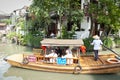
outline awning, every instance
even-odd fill
[[[41,41],[41,45],[44,46],[80,46],[84,44],[82,39],[45,39]]]

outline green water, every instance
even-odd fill
[[[77,75],[71,74],[67,74],[55,73],[47,72],[37,71],[24,69],[15,67],[9,67],[7,71],[4,73],[2,77],[0,77],[0,80],[120,80],[120,73],[112,74],[102,74],[98,75],[88,74],[81,74]],[[6,44],[0,43],[0,58],[5,57],[3,56],[10,55],[16,53],[31,53],[32,51],[32,49],[30,48],[25,47],[16,45],[14,44],[8,44],[8,43]],[[3,71],[2,67],[3,69],[3,66],[1,67],[0,67]],[[7,64],[6,67],[8,66]]]

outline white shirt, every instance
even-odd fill
[[[67,64],[72,64],[73,62],[73,58],[72,60],[73,57],[72,52],[69,48],[67,51],[66,49],[66,55],[61,57],[64,58],[69,58],[67,60]]]
[[[55,63],[56,61],[56,59],[58,55],[54,52],[51,53],[47,55],[44,56],[47,57],[56,57],[54,58],[50,58],[50,63]]]
[[[53,52],[54,53],[51,53],[45,56],[46,57],[57,57],[57,54]]]
[[[72,51],[69,49],[67,49],[66,52],[68,54],[72,54]]]
[[[94,50],[99,50],[101,45],[103,44],[101,40],[100,39],[97,39],[93,40],[94,41],[90,44],[94,45]]]

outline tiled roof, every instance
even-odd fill
[[[0,23],[0,27],[6,26],[6,23]]]

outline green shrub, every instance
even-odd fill
[[[37,36],[30,34],[26,34],[28,35],[24,36],[24,38],[22,42],[22,44],[33,47],[37,48],[40,47],[40,42],[42,39],[42,37],[41,36]]]
[[[120,47],[120,38],[119,37],[115,37],[114,40],[114,41],[116,45],[116,47]]]
[[[93,39],[94,38],[91,37],[83,39],[84,44],[86,47],[87,52],[92,52],[93,50],[93,45],[91,45],[91,44],[93,40]]]
[[[103,45],[104,45],[109,48],[112,48],[113,44],[113,42],[111,38],[109,37],[104,37],[103,40]],[[104,48],[103,47],[103,49],[104,49]]]
[[[16,36],[16,33],[14,32],[9,32],[11,33],[7,34],[7,38],[10,39],[11,39]]]
[[[33,40],[33,44],[32,42],[33,46],[33,47],[38,48],[40,47],[40,41],[42,40],[41,36],[37,36],[36,38],[34,35]]]

